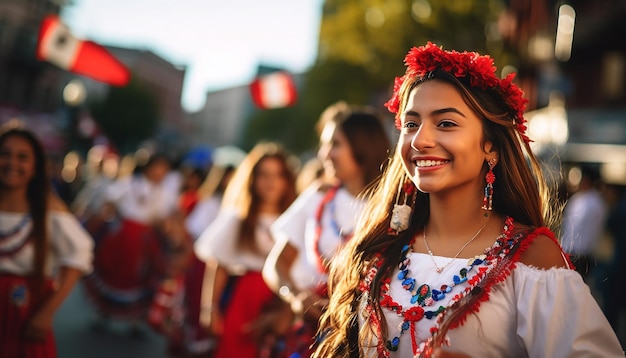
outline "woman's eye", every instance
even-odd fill
[[[418,128],[419,126],[419,124],[415,122],[411,121],[407,122],[406,121],[403,127],[407,129]]]
[[[440,127],[444,127],[445,128],[457,126],[457,124],[451,121],[441,121],[439,124]]]

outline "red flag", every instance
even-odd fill
[[[102,46],[93,42],[79,39],[75,37],[56,15],[49,15],[44,18],[40,28],[36,55],[39,60],[47,61],[56,65],[65,70],[92,78],[96,80],[117,86],[124,86],[130,81],[130,72],[123,64]]]
[[[260,108],[265,109],[280,108],[290,106],[296,103],[297,97],[297,92],[293,77],[292,75],[284,71],[279,71],[260,76],[255,79],[250,86],[251,95],[254,102]]]

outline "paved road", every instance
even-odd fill
[[[145,326],[140,327],[143,334],[139,337],[129,334],[128,326],[120,322],[113,322],[105,332],[94,328],[94,324],[97,320],[97,316],[92,306],[83,293],[83,287],[78,285],[56,314],[54,324],[58,352],[60,358],[166,358],[165,349],[165,342],[162,337]]]

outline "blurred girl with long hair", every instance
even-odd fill
[[[52,328],[54,314],[67,297],[82,275],[91,270],[93,242],[79,222],[60,199],[52,194],[50,181],[46,172],[46,159],[44,150],[40,142],[32,132],[16,122],[10,122],[0,127],[0,357],[22,357],[45,358],[56,357],[56,348]]]
[[[251,324],[263,313],[263,309],[272,301],[273,294],[262,279],[261,270],[273,243],[269,228],[278,217],[291,203],[295,197],[295,176],[289,156],[275,143],[262,143],[254,147],[238,167],[225,192],[220,213],[210,226],[203,232],[195,244],[195,253],[200,259],[217,261],[218,265],[207,265],[208,277],[204,283],[212,286],[203,295],[203,311],[210,313],[210,331],[219,337],[215,357],[247,357],[254,358],[259,355],[259,347],[250,328]],[[221,302],[228,276],[240,274],[234,286],[223,311]]]
[[[344,102],[338,102],[325,110],[318,122],[320,145],[318,155],[324,166],[324,176],[308,187],[272,227],[276,243],[265,265],[264,276],[270,285],[288,305],[283,311],[277,310],[277,316],[267,316],[264,325],[267,329],[268,340],[280,339],[284,348],[280,348],[275,353],[286,357],[296,353],[304,357],[310,354],[310,347],[313,343],[318,320],[327,303],[326,284],[329,263],[337,249],[350,240],[358,217],[367,199],[362,195],[365,188],[375,182],[380,175],[382,166],[386,163],[390,144],[382,120],[371,108],[351,106]]]

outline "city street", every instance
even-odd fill
[[[95,310],[84,294],[83,287],[79,284],[57,312],[54,323],[58,353],[59,358],[108,358],[112,357],[121,358],[165,358],[165,339],[146,326],[141,326],[141,335],[131,335],[127,326],[119,322],[114,322],[105,330],[96,328],[97,316]]]

